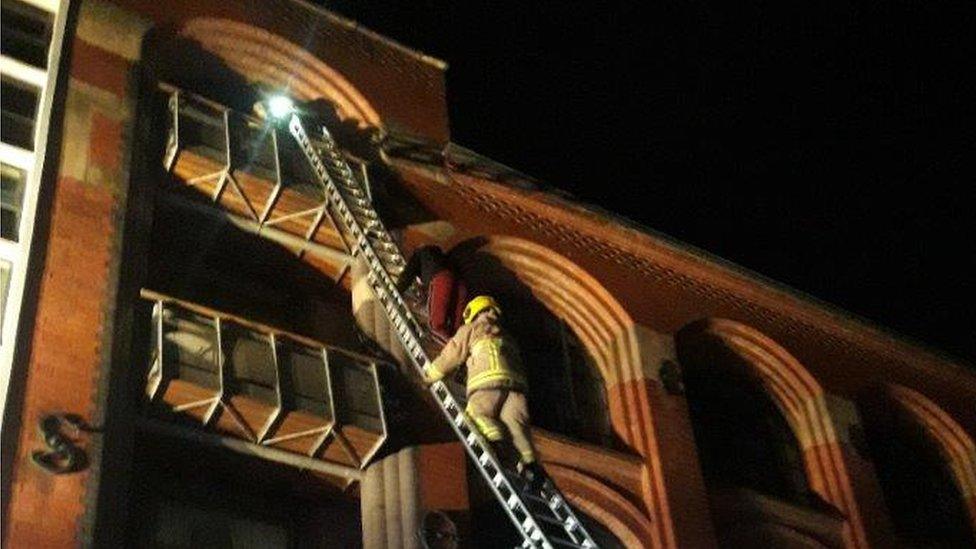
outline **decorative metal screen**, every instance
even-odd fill
[[[364,467],[386,439],[386,427],[375,359],[318,342],[143,289],[143,297],[153,302],[151,362],[147,382],[147,394],[152,412],[173,418],[196,422],[210,430],[258,444],[358,468]]]
[[[167,149],[163,161],[165,167],[187,186],[196,190],[224,210],[258,226],[278,229],[309,242],[345,250],[346,245],[341,241],[327,210],[325,196],[294,141],[257,118],[230,109],[218,103],[166,84],[160,84],[160,90],[166,95],[169,116]],[[344,152],[344,159],[356,167],[355,174],[365,189],[369,189],[368,174],[365,161]]]

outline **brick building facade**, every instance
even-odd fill
[[[448,251],[473,288],[499,296],[528,365],[535,435],[545,467],[604,545],[634,547],[811,547],[968,546],[976,528],[976,374],[972,369],[792,290],[553,191],[450,141],[443,65],[323,10],[295,1],[84,0],[57,2],[4,0],[4,291],[3,542],[10,547],[231,545],[418,547],[421,525],[446,518],[455,525],[465,546],[512,546],[514,533],[419,387],[384,319],[367,297],[354,317],[349,293],[356,293],[347,246],[284,132],[269,131],[251,111],[267,94],[285,91],[333,131],[406,251],[434,242]],[[53,448],[37,433],[45,418],[73,413],[86,424],[77,433],[60,424],[82,456],[69,472],[42,464]],[[9,212],[17,212],[16,234],[8,233]]]

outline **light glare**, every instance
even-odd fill
[[[294,111],[295,104],[288,96],[281,95],[271,97],[268,101],[268,110],[271,117],[280,119],[286,117]]]

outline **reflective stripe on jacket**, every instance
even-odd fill
[[[503,331],[493,310],[480,315],[471,323],[460,327],[431,366],[442,377],[448,375],[462,364],[467,364],[467,394],[480,389],[503,388],[521,391],[527,390],[527,384],[518,348],[513,339]]]

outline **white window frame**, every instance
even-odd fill
[[[5,77],[28,85],[38,90],[38,102],[34,128],[34,150],[28,150],[0,142],[0,161],[25,171],[25,180],[21,207],[17,243],[0,238],[0,258],[11,263],[10,281],[3,316],[2,334],[0,334],[0,430],[7,398],[22,307],[38,198],[47,148],[49,124],[65,31],[69,0],[18,0],[51,13],[53,18],[46,70],[29,65],[10,57],[0,55],[0,73]]]

